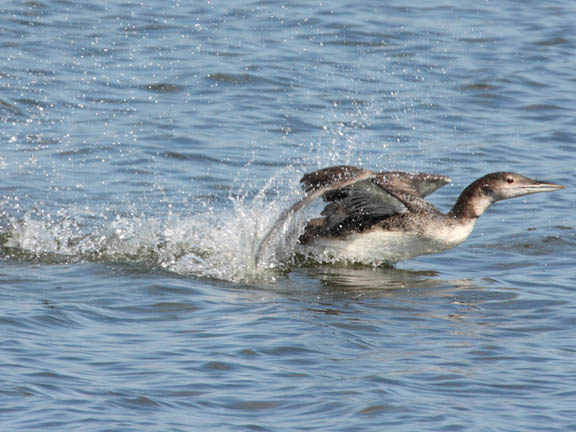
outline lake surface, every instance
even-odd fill
[[[576,3],[568,1],[361,2],[179,1],[5,1],[0,6],[0,424],[3,431],[520,431],[576,431],[576,234],[575,228],[576,76]],[[566,190],[498,203],[481,218],[469,240],[456,249],[384,267],[297,265],[291,257],[291,243],[280,238],[262,266],[254,267],[255,247],[279,214],[302,195],[297,182],[304,172],[344,162],[378,170],[426,171],[450,175],[454,181],[430,198],[440,209],[448,210],[464,186],[489,171],[508,170],[566,185]]]

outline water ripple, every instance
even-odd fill
[[[0,39],[4,63],[0,76],[0,335],[2,339],[0,405],[3,430],[130,430],[363,431],[542,430],[557,432],[574,429],[573,387],[575,250],[573,177],[575,86],[574,2],[536,3],[523,8],[511,1],[384,5],[378,2],[286,3],[242,1],[233,6],[171,2],[57,2],[9,0],[0,9],[4,27]],[[447,210],[461,189],[486,171],[511,170],[567,185],[563,193],[498,203],[481,218],[469,240],[456,249],[398,264],[395,268],[315,266],[297,262],[291,257],[292,231],[280,237],[265,269],[254,269],[254,249],[262,235],[282,211],[302,196],[297,181],[305,171],[333,164],[356,164],[376,169],[401,169],[447,173],[455,182],[431,199]]]

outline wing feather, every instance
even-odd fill
[[[281,213],[279,217],[263,238],[256,251],[255,260],[256,266],[260,260],[267,246],[275,233],[282,228],[289,218],[297,212],[313,203],[317,199],[326,193],[343,188],[354,183],[374,176],[374,173],[368,170],[350,166],[338,166],[324,169],[307,174],[300,180],[304,188],[308,193],[304,198],[294,204],[288,209]]]
[[[418,191],[423,198],[430,194],[434,192],[441,187],[451,182],[450,177],[446,176],[433,174],[423,173],[413,174],[411,181],[414,186]]]
[[[334,185],[343,184],[349,181],[357,179],[366,174],[371,173],[371,171],[361,168],[345,165],[340,166],[335,166],[315,171],[304,175],[300,181],[305,192],[309,193],[317,191]]]
[[[265,250],[276,232],[284,226],[291,216],[308,206],[321,197],[328,203],[322,212],[324,218],[320,223],[315,222],[315,229],[322,233],[334,234],[347,229],[362,230],[385,218],[410,212],[438,211],[434,207],[423,198],[451,181],[449,177],[423,173],[414,174],[402,172],[387,172],[375,173],[369,170],[352,166],[343,165],[323,169],[304,175],[300,181],[307,195],[282,213],[263,238],[257,249],[255,259],[257,265]]]

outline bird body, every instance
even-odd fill
[[[320,262],[332,262],[343,261],[371,265],[384,263],[389,264],[409,259],[417,256],[438,253],[456,246],[464,241],[472,231],[473,223],[465,225],[457,225],[448,229],[443,227],[442,232],[422,233],[399,231],[386,231],[376,229],[357,234],[352,234],[344,238],[335,238],[321,237],[306,245],[297,245],[296,252],[303,256],[308,257]]]
[[[452,180],[446,176],[422,173],[390,172],[375,172],[351,166],[335,166],[305,174],[300,181],[307,195],[280,216],[278,220],[264,238],[257,252],[257,261],[273,234],[295,213],[321,197],[327,203],[320,217],[308,221],[296,247],[296,253],[320,262],[345,262],[377,265],[384,263],[389,264],[421,255],[437,253],[456,246],[466,240],[472,231],[478,218],[496,201],[539,192],[546,192],[562,189],[562,185],[534,180],[512,172],[499,172],[487,174],[469,185],[461,194],[450,212],[443,214],[424,198]]]

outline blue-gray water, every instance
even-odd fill
[[[0,419],[1,431],[485,431],[576,431],[576,235],[574,227],[576,123],[576,3],[528,1],[394,2],[381,1],[281,2],[257,1],[5,1],[0,4]],[[431,196],[437,207],[448,209],[464,186],[487,171],[508,170],[566,185],[566,190],[498,203],[483,216],[468,241],[454,250],[397,264],[395,269],[291,265],[288,249],[259,272],[252,267],[254,246],[283,208],[301,196],[296,181],[308,170],[342,162],[373,168],[431,171],[451,175],[454,183]]]

